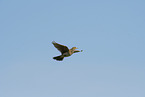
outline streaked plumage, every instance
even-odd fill
[[[62,55],[58,56],[52,58],[58,61],[61,61],[65,58],[63,57],[68,57],[72,55],[73,53],[82,52],[82,50],[80,51],[75,49],[78,49],[75,47],[70,48],[72,49],[68,49],[68,47],[57,43],[54,41],[51,43],[62,53],[60,54]]]

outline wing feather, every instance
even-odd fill
[[[52,43],[62,54],[69,51],[68,47],[57,43],[54,41]]]

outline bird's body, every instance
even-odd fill
[[[51,43],[62,53],[60,54],[62,55],[58,56],[52,58],[59,61],[62,61],[64,57],[68,57],[72,55],[74,53],[81,52],[79,50],[75,50],[78,48],[74,47],[70,48],[72,49],[68,49],[68,47],[57,43],[54,41]],[[81,51],[82,53],[82,50]]]

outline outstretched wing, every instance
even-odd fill
[[[68,47],[57,43],[54,41],[52,43],[62,54],[69,51]]]

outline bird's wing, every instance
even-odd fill
[[[68,47],[57,43],[54,41],[52,43],[62,54],[69,51]]]

